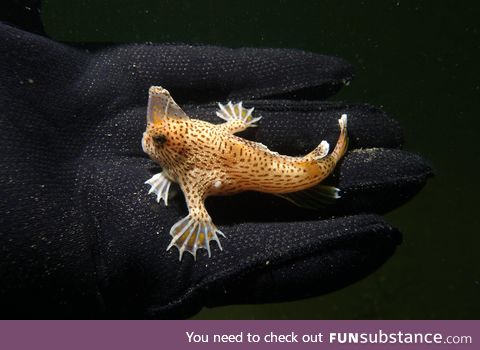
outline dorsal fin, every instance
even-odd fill
[[[149,96],[147,114],[147,123],[157,123],[166,118],[188,119],[188,117],[185,113],[176,103],[171,96],[169,92],[165,89],[159,86],[151,86],[149,90]]]

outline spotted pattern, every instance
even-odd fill
[[[179,184],[185,196],[189,211],[189,216],[183,220],[186,224],[174,226],[170,232],[173,238],[171,245],[177,246],[180,251],[180,258],[185,250],[196,256],[196,249],[206,248],[210,255],[210,247],[205,247],[210,239],[214,239],[219,243],[215,233],[219,231],[213,224],[204,204],[206,197],[216,195],[228,195],[248,190],[279,194],[300,191],[316,185],[331,174],[336,164],[346,151],[347,146],[346,115],[339,120],[340,136],[333,152],[325,156],[325,143],[303,157],[284,156],[272,151],[262,144],[243,139],[233,134],[245,129],[248,125],[237,120],[232,120],[216,125],[196,119],[167,117],[148,123],[142,142],[144,150],[155,162],[162,166],[165,177]],[[191,231],[197,231],[197,235],[205,238],[195,242]],[[191,220],[190,229],[184,228]]]

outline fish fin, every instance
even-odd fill
[[[341,158],[345,153],[348,147],[348,142],[349,142],[347,130],[347,114],[342,114],[340,119],[338,121],[340,129],[340,135],[338,139],[337,143],[331,155],[337,160]]]
[[[340,198],[340,189],[333,186],[319,184],[313,187],[301,191],[288,193],[284,194],[278,194],[276,195],[287,200],[300,207],[305,208],[311,209],[315,210],[324,208],[329,205],[333,203],[336,199]]]
[[[211,221],[201,221],[194,218],[190,214],[172,226],[170,233],[172,239],[167,249],[168,250],[175,245],[179,250],[179,260],[182,260],[184,252],[190,252],[196,261],[196,256],[197,250],[202,248],[207,250],[209,258],[211,255],[210,241],[216,241],[221,251],[222,247],[219,240],[218,235],[225,236]]]
[[[149,184],[151,187],[148,193],[154,192],[157,196],[156,200],[159,202],[162,198],[166,206],[168,206],[169,191],[172,181],[167,178],[163,172],[155,175],[144,183]]]
[[[254,127],[258,126],[255,123],[259,121],[262,117],[253,118],[252,113],[254,108],[247,109],[243,107],[242,102],[236,104],[232,104],[232,102],[228,102],[228,104],[224,105],[218,102],[219,109],[216,113],[216,115],[227,122],[221,125],[229,131],[233,133],[237,132],[242,131],[249,127]]]
[[[323,158],[328,154],[329,150],[329,144],[326,140],[322,141],[316,149],[309,154],[309,155],[313,157],[313,159],[317,161],[322,159]]]
[[[171,96],[169,92],[165,89],[159,86],[151,86],[149,90],[149,96],[147,112],[147,122],[155,124],[166,118],[189,119],[185,112],[178,106]]]
[[[348,146],[347,123],[347,115],[343,113],[341,117],[338,121],[340,129],[340,135],[336,145],[334,149],[331,154],[337,161],[344,155]],[[330,147],[329,143],[324,140],[311,152],[304,157],[305,161],[319,161],[328,155]]]

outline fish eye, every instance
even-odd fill
[[[153,136],[152,138],[155,144],[156,143],[157,145],[161,145],[165,143],[166,141],[166,137],[163,135],[155,135],[157,136]]]

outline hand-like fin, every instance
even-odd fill
[[[165,89],[159,86],[152,86],[149,90],[149,96],[147,114],[147,122],[152,124],[158,123],[162,120],[167,118],[171,118],[188,119],[188,117],[184,111],[178,106],[171,96],[169,92]]]
[[[144,183],[149,184],[151,187],[149,191],[149,194],[153,192],[157,195],[157,203],[162,199],[164,200],[166,207],[168,204],[169,190],[172,182],[162,173],[160,173],[155,175]]]
[[[175,245],[179,250],[179,260],[182,259],[184,252],[188,252],[193,255],[194,259],[196,259],[196,253],[198,249],[203,248],[207,250],[209,258],[211,255],[210,241],[216,241],[221,251],[222,249],[218,236],[218,235],[225,236],[211,221],[200,221],[196,220],[189,215],[173,225],[170,231],[172,238],[171,242],[167,248],[168,250]]]
[[[253,118],[252,113],[254,108],[247,109],[243,107],[242,102],[235,104],[229,103],[225,105],[218,103],[219,108],[216,113],[218,117],[226,121],[227,123],[220,125],[227,130],[233,133],[239,132],[244,130],[249,127],[255,127],[258,125],[254,124],[259,121],[262,117]]]

